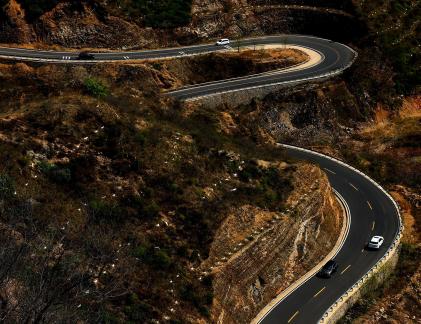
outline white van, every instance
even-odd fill
[[[230,40],[226,38],[222,39],[221,39],[216,42],[216,44],[217,46],[226,45],[230,44]]]

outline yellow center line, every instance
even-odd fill
[[[324,291],[326,287],[324,287],[318,291],[313,297],[313,298],[317,297],[320,293]]]
[[[295,317],[298,315],[299,311],[297,311],[289,318],[288,323],[290,323],[294,318]]]
[[[348,265],[341,273],[341,275],[351,267],[351,265]]]
[[[337,174],[331,170],[327,168],[324,168],[325,170],[333,174]]]
[[[370,209],[372,210],[373,209],[369,201],[367,201],[367,203]]]
[[[358,188],[356,187],[351,183],[348,184],[353,187],[357,192],[358,190]]]
[[[373,232],[375,225],[375,221],[373,221],[372,225],[372,229],[371,229]]]

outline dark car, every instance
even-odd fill
[[[78,59],[83,60],[91,60],[95,58],[96,57],[92,54],[88,52],[84,51],[82,52],[80,52],[78,56]]]
[[[330,278],[332,274],[336,272],[338,268],[338,265],[336,261],[332,260],[330,260],[325,264],[319,272],[318,275],[320,277],[326,278]]]

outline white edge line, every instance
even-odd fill
[[[254,77],[262,76],[271,75],[283,74],[289,72],[293,72],[297,70],[302,71],[306,69],[297,69],[302,65],[308,62],[303,62],[291,66],[274,70],[250,75],[241,77],[237,77],[231,78],[215,81],[206,82],[198,84],[187,85],[174,90],[167,91],[165,93],[170,95],[179,92],[191,89],[197,89],[214,84],[223,83],[231,81],[237,81]],[[290,43],[287,45],[290,46],[301,47],[315,52],[321,56],[320,60],[305,68],[307,69],[311,68],[324,62],[326,56],[321,52],[306,46]],[[274,45],[272,44],[266,44],[266,43],[262,45]],[[213,53],[218,53],[216,52],[210,52]]]
[[[342,248],[348,236],[351,222],[351,214],[348,205],[345,200],[336,190],[332,188],[339,201],[343,207],[345,212],[346,222],[347,226],[344,235],[341,239],[340,244],[336,247],[337,251],[335,253],[331,258],[335,258]],[[315,271],[312,275],[307,278],[284,296],[278,301],[273,305],[270,308],[265,314],[261,316],[259,320],[255,323],[261,323],[270,313],[270,312],[282,302],[299,288],[316,275],[317,271]],[[320,269],[321,266],[317,267],[317,264],[316,267],[312,269],[305,274],[294,282],[299,282],[301,278],[307,276],[305,275],[314,270],[315,268]],[[289,287],[293,286],[294,284],[293,282]],[[285,290],[289,288],[287,287]]]
[[[378,267],[385,259],[396,247],[400,240],[404,227],[402,223],[399,207],[391,195],[379,184],[374,180],[364,173],[359,170],[340,160],[321,153],[306,149],[286,144],[279,144],[278,145],[288,148],[292,149],[299,150],[317,155],[331,160],[342,165],[343,166],[356,172],[362,176],[369,181],[385,194],[390,200],[395,207],[396,214],[398,219],[398,228],[396,232],[395,236],[388,249],[380,259],[350,288],[335,301],[332,305],[337,305],[341,298],[349,294],[361,281],[368,277],[372,270]],[[329,316],[330,311],[334,311],[331,305],[328,309],[318,321],[319,322],[323,322],[323,320]]]

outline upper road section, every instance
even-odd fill
[[[230,46],[218,46],[210,44],[154,50],[140,51],[106,52],[93,53],[96,59],[90,60],[78,60],[78,52],[62,51],[46,51],[16,48],[0,47],[0,57],[12,59],[42,62],[65,63],[84,63],[107,62],[134,60],[152,60],[197,55],[208,53],[226,51],[238,46],[256,46],[269,44],[290,45],[311,49],[319,53],[322,58],[318,63],[311,66],[298,67],[294,69],[279,70],[267,73],[213,82],[186,87],[169,92],[170,95],[183,100],[202,97],[220,93],[263,87],[279,84],[295,83],[324,77],[340,73],[352,64],[357,55],[355,51],[345,45],[332,41],[311,36],[295,35],[281,35],[277,36],[267,36],[231,42]]]

